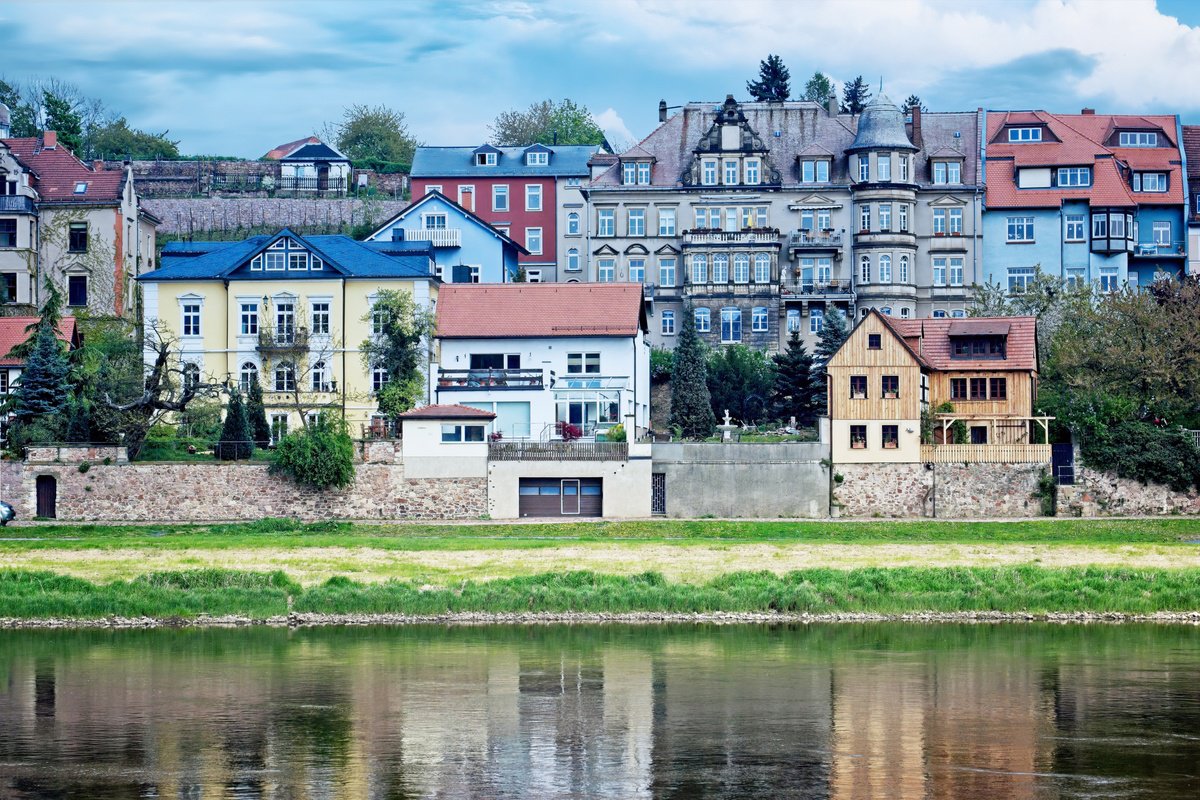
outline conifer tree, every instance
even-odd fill
[[[53,325],[44,317],[37,325],[33,338],[33,346],[26,359],[15,394],[13,409],[14,422],[24,423],[39,419],[45,420],[60,415],[66,408],[69,392],[68,377],[70,366],[62,344]]]
[[[264,449],[269,446],[271,438],[271,431],[266,416],[261,385],[256,378],[250,382],[245,410],[248,421],[249,439],[253,440],[257,447]]]
[[[251,457],[254,445],[245,406],[242,400],[240,391],[235,387],[230,394],[220,441],[216,444],[216,457],[221,460],[245,460]]]
[[[826,408],[827,401],[826,374],[825,366],[829,360],[849,336],[850,330],[847,318],[835,306],[825,314],[821,330],[818,336],[818,341],[814,349],[814,382],[816,393],[816,408],[819,412]]]
[[[797,331],[793,331],[785,351],[777,354],[773,357],[775,364],[775,378],[772,403],[776,413],[785,423],[793,416],[800,426],[811,426],[817,413],[817,401],[821,393],[816,385],[813,370],[813,361]]]
[[[910,94],[903,104],[901,108],[902,113],[907,114],[911,113],[913,108],[918,108],[923,112],[927,110],[923,104],[920,97],[915,94]]]
[[[790,73],[779,55],[771,54],[766,59],[760,62],[759,73],[759,80],[747,81],[747,89],[755,101],[762,102],[783,102],[789,99],[790,93]]]
[[[865,109],[871,98],[871,93],[861,74],[844,85],[843,90],[841,113],[860,114]]]
[[[84,398],[73,396],[68,400],[67,409],[68,419],[66,433],[66,440],[70,443],[88,443],[92,441],[92,435],[89,414],[89,409]]]
[[[710,403],[710,396],[707,385],[707,360],[704,345],[696,333],[693,311],[690,306],[684,306],[681,326],[675,353],[671,391],[671,425],[679,427],[682,437],[691,439],[704,438],[711,434],[715,425],[715,419]]]

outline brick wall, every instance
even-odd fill
[[[1200,494],[1194,489],[1187,492],[1177,492],[1162,484],[1143,484],[1138,481],[1084,467],[1076,461],[1074,486],[1058,487],[1058,514],[1065,516],[1095,517],[1100,516],[1131,516],[1176,514],[1183,515],[1200,515]]]
[[[36,477],[52,476],[57,482],[57,518],[78,521],[158,521],[253,520],[275,516],[308,520],[341,519],[475,519],[487,513],[487,486],[484,478],[405,479],[403,464],[358,463],[356,482],[345,490],[318,491],[300,487],[286,477],[269,475],[267,465],[200,463],[111,464],[93,463],[82,473],[78,463],[27,463],[7,461],[0,464],[5,499],[14,505],[19,519],[30,520],[36,513]]]
[[[381,225],[409,204],[404,200],[374,200],[369,203],[353,198],[307,199],[252,197],[243,198],[152,198],[142,200],[142,206],[162,220],[157,233],[203,237],[205,231],[225,231],[276,230],[285,226],[300,229],[315,229],[331,232],[362,223],[366,218]]]
[[[1018,517],[1039,516],[1041,503],[1034,495],[1040,475],[1049,468],[1047,464],[937,464],[935,470],[926,469],[923,464],[839,464],[833,471],[844,479],[834,488],[835,512],[847,517],[934,517],[934,488],[936,479],[936,517],[941,518]]]

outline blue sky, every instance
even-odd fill
[[[616,143],[643,137],[656,125],[659,98],[670,104],[746,96],[745,85],[767,52],[779,53],[790,68],[794,91],[817,69],[841,81],[861,74],[897,101],[915,91],[930,109],[1039,108],[1070,112],[1089,105],[1103,111],[1177,113],[1187,122],[1200,122],[1200,3],[1190,0],[612,0],[433,0],[328,2],[228,0],[201,2],[44,2],[0,2],[0,28],[6,32],[0,74],[10,81],[54,74],[125,114],[136,128],[170,131],[184,152],[256,157],[280,143],[319,131],[349,103],[384,104],[405,112],[413,134],[427,144],[473,144],[484,141],[495,114],[543,99],[569,97],[590,107]]]

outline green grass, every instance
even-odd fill
[[[287,613],[287,597],[293,597],[295,611],[320,613],[577,612],[853,612],[882,613],[984,611],[1044,613],[1082,611],[1135,613],[1200,610],[1200,570],[1070,568],[1054,569],[1026,566],[999,568],[869,568],[843,571],[828,569],[799,570],[780,576],[764,572],[733,572],[702,584],[673,583],[652,572],[623,577],[584,572],[568,572],[432,587],[404,580],[364,585],[339,576],[306,590],[281,572],[265,574],[224,570],[201,570],[145,575],[132,581],[99,584],[46,572],[0,571],[0,617],[32,618],[173,617],[232,614],[261,618]]]
[[[1184,518],[1132,520],[1052,519],[1007,522],[905,521],[745,521],[697,520],[603,521],[545,524],[407,524],[377,525],[336,522],[303,523],[292,520],[270,519],[255,522],[207,525],[108,525],[86,524],[7,528],[0,535],[0,553],[35,549],[178,548],[228,549],[233,548],[368,547],[389,550],[426,550],[543,548],[567,541],[597,542],[636,541],[683,545],[718,540],[734,542],[807,542],[833,544],[942,543],[965,544],[1066,544],[1091,545],[1161,544],[1193,547],[1200,538],[1200,520]]]

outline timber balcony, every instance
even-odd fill
[[[976,416],[951,413],[934,414],[933,430],[934,444],[921,444],[921,461],[927,463],[1049,463],[1051,459],[1051,444],[1030,444],[1034,432],[1040,429],[1042,439],[1049,442],[1048,427],[1054,417],[994,416]],[[977,443],[949,443],[954,437],[954,429],[960,422],[971,436],[980,435],[984,441]]]
[[[261,351],[304,350],[308,348],[309,335],[307,329],[302,327],[279,327],[274,329],[266,328],[259,330],[257,350]]]
[[[738,231],[726,231],[718,229],[697,229],[684,231],[684,245],[779,245],[780,231],[774,228],[755,228]]]
[[[404,231],[405,240],[416,241],[428,241],[435,247],[461,247],[461,230],[456,228],[440,228],[436,229],[417,229]]]
[[[474,369],[470,370],[439,370],[437,374],[437,391],[471,391],[483,389],[490,390],[541,390],[544,386],[544,378],[542,369]]]
[[[1051,445],[1047,444],[936,444],[932,445],[921,445],[921,461],[925,463],[1038,463],[1051,461]]]

